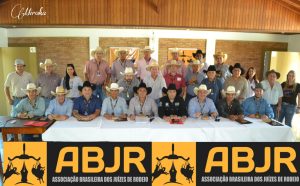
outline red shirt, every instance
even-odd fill
[[[176,89],[183,88],[181,87],[186,87],[185,80],[182,75],[181,75],[177,73],[175,76],[170,75],[172,74],[167,74],[164,76],[166,83],[167,86],[172,83],[176,85]]]

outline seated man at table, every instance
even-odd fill
[[[38,96],[41,90],[41,86],[37,88],[35,84],[33,83],[28,83],[26,89],[22,89],[22,91],[26,92],[27,96],[27,97],[23,99],[18,103],[13,111],[13,117],[16,117],[22,119],[37,117],[40,117],[44,115],[45,109],[45,104],[44,99]],[[41,141],[41,137],[40,134],[38,138],[34,138],[33,135],[29,134],[26,134],[22,135],[22,140],[25,141]]]
[[[104,116],[106,119],[111,120],[116,116],[117,117],[123,118],[127,118],[127,107],[126,100],[123,98],[119,96],[119,93],[123,91],[125,89],[122,87],[118,87],[120,86],[116,83],[113,83],[109,86],[111,87],[106,87],[107,92],[109,93],[109,97],[105,98],[102,105],[101,116]]]
[[[218,107],[218,111],[220,116],[234,121],[236,120],[240,120],[244,118],[242,108],[239,102],[235,97],[239,94],[239,91],[236,91],[234,86],[228,86],[226,91],[224,91],[224,94],[226,94],[225,98],[224,98],[219,102]]]
[[[198,87],[195,87],[194,90],[195,95],[197,95],[197,97],[192,98],[189,103],[188,108],[188,113],[190,117],[195,118],[200,118],[200,117],[204,120],[208,120],[210,116],[214,118],[218,116],[218,113],[213,101],[209,98],[207,98],[207,96],[210,92],[210,90],[207,90],[207,89],[206,85],[202,84]]]
[[[273,110],[270,105],[262,96],[263,96],[263,91],[264,91],[263,87],[261,83],[258,83],[255,88],[254,93],[255,91],[255,95],[246,99],[243,103],[244,115],[251,118],[256,118],[264,120],[274,118],[274,115]]]
[[[94,119],[98,116],[100,115],[101,109],[101,100],[92,94],[93,90],[95,90],[96,87],[88,81],[83,82],[83,86],[79,86],[78,88],[82,95],[74,100],[73,113],[73,115],[77,120],[82,121],[90,121]]]
[[[68,91],[63,88],[65,87],[62,86],[60,86],[56,88],[56,92],[51,91],[51,94],[57,98],[52,100],[51,100],[49,104],[49,106],[46,110],[45,115],[48,119],[53,120],[61,121],[66,120],[70,117],[71,117],[72,113],[73,105],[73,101],[67,98],[66,99],[66,94],[68,94]]]
[[[187,112],[185,103],[183,98],[179,96],[181,93],[181,89],[176,90],[176,85],[174,84],[169,84],[168,88],[162,88],[162,92],[166,94],[167,95],[161,98],[160,99],[158,111],[159,117],[163,118],[165,121],[169,122],[173,119],[181,119],[181,121],[184,121],[187,117]]]
[[[145,83],[142,80],[138,87],[134,87],[133,90],[138,95],[134,97],[130,100],[128,114],[129,115],[131,120],[135,120],[136,116],[157,116],[158,114],[158,110],[157,105],[153,99],[148,96],[151,93],[152,89],[151,87],[147,87]]]

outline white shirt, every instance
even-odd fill
[[[251,83],[249,79],[247,80],[248,84],[248,90],[246,96],[246,98],[251,97],[255,95],[255,92],[252,90],[255,89],[256,85],[256,81],[254,80],[253,79]]]
[[[80,92],[79,94],[78,86],[82,86],[83,84],[83,83],[80,77],[79,76],[75,76],[74,78],[69,80],[69,84],[70,88],[69,93],[68,92],[67,97],[71,98],[75,98],[80,97]],[[64,81],[64,77],[61,82],[61,86],[64,86],[65,89],[66,87],[65,88]]]
[[[261,83],[264,89],[263,98],[267,100],[268,103],[272,105],[276,105],[278,103],[278,99],[281,97],[283,97],[283,91],[281,86],[279,82],[275,82],[275,83],[272,89],[268,81],[269,80],[263,80]]]
[[[144,57],[140,59],[136,62],[137,64],[137,77],[141,77],[139,78],[143,80],[146,76],[150,74],[150,72],[146,70],[146,67],[153,62],[155,62],[157,61],[151,58],[148,64],[147,63]]]
[[[166,89],[166,84],[165,80],[161,74],[158,74],[157,78],[154,80],[151,76],[151,74],[149,74],[149,76],[148,74],[144,80],[144,84],[145,83],[147,87],[151,87],[152,89],[151,93],[148,96],[153,99],[155,100],[161,98],[162,96],[162,88],[165,87]]]
[[[24,71],[22,75],[17,74],[16,72],[12,72],[8,74],[5,82],[4,87],[9,87],[12,94],[10,95],[13,96],[18,97],[22,97],[26,96],[26,93],[20,89],[26,89],[28,83],[33,83],[33,79],[31,74],[27,72]]]

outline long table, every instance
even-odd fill
[[[188,118],[183,125],[174,124],[170,124],[159,118],[155,118],[152,122],[142,123],[138,123],[133,121],[119,122],[110,121],[102,117],[99,117],[92,121],[88,122],[80,122],[72,117],[65,121],[56,121],[42,136],[43,141],[88,141],[92,142],[97,141],[112,141],[135,142],[139,141],[152,142],[290,142],[295,141],[295,138],[290,127],[286,126],[272,126],[257,119],[245,118],[252,122],[252,124],[243,125],[222,117],[220,122],[216,122],[213,120],[204,120]]]

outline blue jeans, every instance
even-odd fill
[[[106,98],[106,96],[104,90],[102,89],[102,85],[96,85],[96,89],[93,91],[93,95],[94,95],[102,101]]]
[[[283,122],[283,119],[285,119],[285,124],[291,127],[293,117],[296,110],[296,105],[294,105],[283,102],[282,104],[281,111],[279,118],[279,121],[282,122]]]

